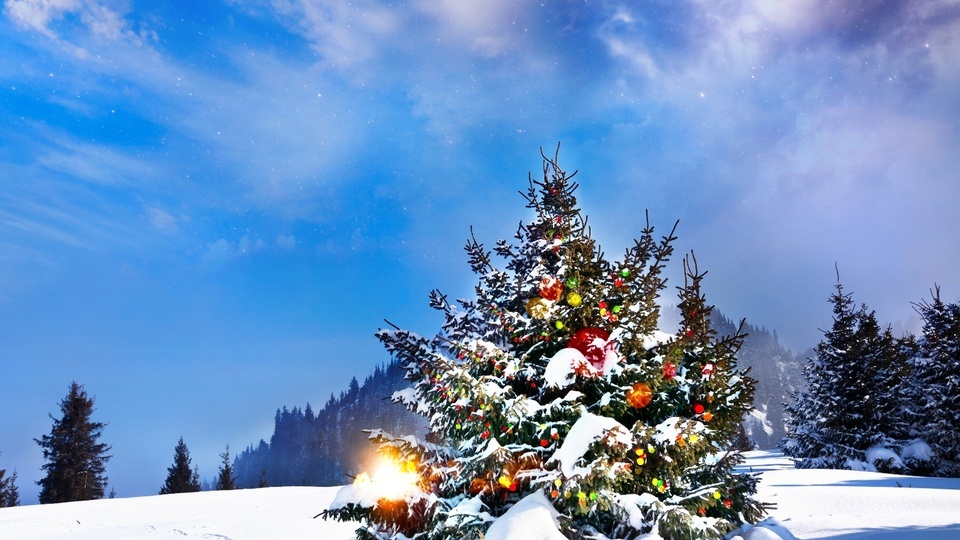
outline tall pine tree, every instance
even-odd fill
[[[923,332],[920,341],[920,351],[915,360],[916,378],[913,395],[917,419],[917,432],[933,451],[933,473],[940,476],[960,477],[960,401],[960,304],[942,302],[938,286],[932,293],[932,300],[915,304],[915,308],[924,320]]]
[[[46,475],[36,483],[40,486],[39,502],[43,504],[98,499],[103,498],[107,481],[104,464],[112,457],[107,454],[111,447],[98,441],[106,424],[90,420],[94,409],[94,399],[88,396],[83,386],[74,381],[70,386],[68,394],[60,403],[62,417],[58,419],[50,415],[53,425],[50,434],[34,440],[41,446],[46,463],[40,467]]]
[[[754,381],[738,370],[736,357],[743,335],[719,337],[710,325],[710,309],[701,292],[702,273],[692,255],[684,260],[685,283],[678,288],[683,321],[673,336],[658,331],[658,295],[666,286],[661,272],[672,253],[673,231],[658,240],[649,224],[619,262],[608,262],[593,240],[573,196],[577,186],[553,159],[544,156],[543,179],[531,179],[525,197],[536,218],[516,232],[517,246],[500,240],[494,250],[506,269],[496,267],[493,254],[472,237],[466,247],[472,269],[479,277],[475,298],[451,302],[440,292],[431,293],[430,305],[443,313],[445,323],[432,340],[395,327],[377,335],[406,368],[414,388],[396,393],[395,398],[431,420],[426,441],[375,431],[370,433],[385,463],[341,491],[326,517],[363,520],[357,538],[475,538],[496,533],[490,523],[516,507],[544,506],[559,534],[574,538],[634,538],[654,531],[666,538],[718,538],[744,520],[754,521],[762,515],[764,506],[752,498],[758,478],[733,472],[741,457],[731,444],[752,401]]]
[[[199,474],[196,468],[191,469],[191,458],[188,449],[181,436],[175,448],[174,463],[168,469],[168,475],[163,486],[159,491],[159,495],[178,493],[197,492],[201,491],[201,487],[199,479]]]
[[[889,327],[881,329],[875,314],[862,305],[858,308],[838,280],[835,293],[829,298],[833,306],[833,324],[816,348],[816,356],[804,367],[807,389],[794,395],[794,403],[787,405],[787,436],[781,444],[784,453],[797,459],[796,465],[801,468],[872,469],[888,472],[906,472],[906,466],[900,457],[900,451],[909,434],[909,421],[907,417],[910,346],[909,339],[895,339]]]

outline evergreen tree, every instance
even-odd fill
[[[743,452],[750,451],[756,449],[756,445],[747,434],[743,424],[741,424],[731,444],[732,447]]]
[[[267,476],[266,469],[262,469],[260,475],[258,479],[258,483],[257,488],[263,488],[270,487],[267,480]]]
[[[960,477],[960,401],[960,306],[956,303],[946,303],[941,300],[939,288],[935,287],[931,303],[925,300],[914,305],[924,321],[924,325],[915,364],[917,383],[914,387],[913,398],[916,413],[917,433],[930,447],[933,452],[933,473],[940,476]]]
[[[520,502],[549,506],[549,513],[560,513],[556,528],[570,538],[633,538],[655,531],[665,538],[718,538],[743,521],[759,520],[765,507],[753,499],[757,478],[732,471],[742,457],[729,447],[751,403],[755,382],[737,369],[737,354],[743,335],[719,337],[710,325],[710,312],[700,288],[703,277],[692,255],[684,261],[685,284],[678,286],[682,321],[675,335],[658,332],[658,293],[666,287],[661,271],[672,253],[673,232],[657,240],[650,224],[620,262],[610,263],[598,249],[575,202],[575,185],[554,159],[544,157],[543,180],[531,180],[525,197],[536,218],[517,231],[518,246],[498,241],[494,252],[507,262],[503,271],[494,265],[493,255],[472,237],[466,247],[472,269],[480,277],[475,299],[451,303],[441,292],[432,292],[429,303],[445,316],[441,330],[432,340],[398,328],[378,333],[388,350],[402,362],[414,387],[394,396],[430,420],[427,438],[395,437],[378,429],[370,433],[382,458],[395,469],[362,473],[338,495],[338,503],[322,514],[326,517],[362,520],[357,538],[478,538],[487,532],[491,522]]]
[[[43,504],[98,499],[103,498],[107,481],[105,474],[105,463],[112,457],[106,454],[112,447],[98,441],[106,424],[90,420],[94,409],[94,399],[88,396],[83,386],[74,381],[71,385],[68,394],[60,403],[62,417],[58,419],[50,415],[53,425],[50,434],[34,440],[41,446],[46,463],[40,467],[47,474],[36,483],[41,487],[39,502]]]
[[[17,474],[15,470],[8,478],[6,469],[0,469],[0,508],[19,506],[20,504],[19,492],[16,484]]]
[[[216,490],[232,490],[236,489],[236,481],[230,461],[229,452],[229,445],[227,445],[225,452],[220,454],[222,461],[219,469],[215,487]]]
[[[889,327],[882,331],[874,313],[863,305],[858,308],[839,282],[830,298],[833,308],[833,324],[816,348],[816,356],[804,367],[807,389],[794,395],[794,403],[787,405],[787,436],[781,444],[784,453],[797,459],[796,465],[801,468],[875,469],[887,472],[905,472],[905,466],[899,455],[909,430],[905,411],[907,403],[907,383],[910,376],[908,340],[895,340]]]
[[[168,469],[168,475],[163,485],[159,492],[160,495],[177,493],[198,492],[201,490],[198,471],[195,467],[191,469],[191,459],[188,448],[184,442],[181,436],[175,448],[174,463]]]

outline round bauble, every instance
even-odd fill
[[[603,369],[606,358],[606,352],[604,348],[609,337],[609,332],[600,328],[584,328],[577,331],[570,339],[567,344],[568,347],[573,348],[581,352],[589,363],[599,370]]]
[[[569,306],[576,308],[582,305],[582,298],[580,294],[576,292],[571,292],[566,295],[566,301]]]
[[[626,401],[631,407],[638,408],[643,408],[649,405],[653,396],[651,388],[646,383],[638,382],[631,386],[631,387],[626,393]]]
[[[525,305],[526,312],[532,317],[536,319],[544,319],[550,311],[550,303],[546,300],[540,297],[535,297],[527,301]]]
[[[563,292],[563,283],[555,277],[549,276],[541,279],[538,289],[539,289],[540,297],[546,300],[553,302],[559,300]]]

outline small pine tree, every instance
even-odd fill
[[[234,475],[232,466],[230,462],[229,450],[229,446],[228,444],[224,453],[219,454],[222,461],[219,469],[215,487],[216,490],[232,490],[236,489],[236,479]]]
[[[259,476],[258,481],[258,488],[264,488],[269,487],[266,469],[262,469]]]
[[[496,268],[492,254],[473,238],[466,244],[471,267],[480,278],[475,299],[452,302],[435,290],[429,302],[445,316],[441,331],[431,340],[395,327],[377,335],[406,368],[413,389],[396,393],[394,398],[431,420],[426,441],[371,431],[381,457],[400,469],[383,475],[408,479],[403,491],[379,492],[381,472],[361,473],[323,516],[363,521],[356,535],[364,539],[473,539],[487,535],[491,522],[519,503],[546,505],[545,513],[559,513],[558,532],[570,538],[636,538],[652,532],[667,538],[719,538],[745,520],[757,521],[765,507],[752,498],[758,478],[733,472],[741,454],[729,447],[752,402],[755,382],[738,369],[736,355],[743,335],[718,337],[710,324],[711,309],[700,291],[703,277],[692,255],[684,260],[685,283],[678,288],[683,319],[674,335],[658,331],[658,295],[665,286],[662,269],[672,253],[673,232],[658,240],[649,224],[621,261],[610,263],[598,249],[573,197],[577,186],[553,159],[544,156],[543,180],[532,179],[525,198],[536,219],[517,231],[518,246],[498,241],[494,252],[506,261],[505,270]]]
[[[177,493],[197,492],[201,490],[198,471],[195,467],[191,468],[191,458],[187,447],[184,442],[181,436],[175,448],[174,463],[168,469],[168,475],[166,480],[159,492],[159,495]]]
[[[919,353],[915,359],[916,381],[912,397],[916,414],[916,430],[922,439],[928,443],[933,453],[932,473],[939,476],[960,477],[960,413],[960,356],[960,304],[942,302],[938,286],[932,293],[932,301],[923,301],[913,305],[924,321],[919,347]]]
[[[71,385],[68,394],[60,403],[62,417],[58,419],[50,415],[53,425],[50,434],[34,440],[41,446],[46,463],[40,468],[47,474],[36,483],[41,487],[39,502],[43,504],[98,499],[103,498],[107,481],[105,474],[105,463],[112,457],[106,454],[112,447],[98,441],[106,424],[90,421],[94,408],[94,399],[88,396],[83,386],[74,381]]]
[[[741,423],[731,444],[732,448],[744,452],[756,449],[756,444],[747,434],[743,424]]]
[[[816,348],[816,356],[804,367],[807,389],[794,395],[794,402],[787,405],[787,435],[780,445],[785,454],[796,458],[796,465],[801,468],[872,469],[886,472],[906,472],[906,466],[898,455],[909,431],[906,413],[910,350],[909,340],[895,340],[889,327],[882,331],[874,313],[863,305],[858,308],[838,280],[836,291],[830,298],[833,308],[833,325]]]
[[[17,476],[16,470],[8,477],[6,476],[7,472],[5,469],[0,469],[0,508],[19,506],[20,504],[19,492],[16,484]]]

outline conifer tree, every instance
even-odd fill
[[[19,506],[20,504],[19,492],[16,484],[17,476],[16,470],[8,477],[6,469],[0,469],[0,508]]]
[[[701,292],[702,274],[692,255],[684,260],[685,283],[678,288],[683,321],[673,336],[658,331],[658,295],[666,286],[661,271],[673,252],[673,231],[658,240],[649,224],[619,262],[609,262],[594,242],[573,196],[577,186],[553,159],[544,156],[543,179],[531,180],[525,198],[535,217],[516,232],[517,246],[500,240],[493,249],[506,268],[497,268],[493,254],[472,236],[466,247],[471,268],[479,277],[475,298],[452,302],[440,292],[431,293],[430,304],[445,316],[441,330],[432,340],[395,327],[377,334],[389,351],[402,362],[414,387],[393,396],[431,421],[426,441],[373,430],[370,435],[386,465],[359,475],[353,485],[343,488],[325,517],[362,520],[357,538],[475,539],[490,532],[491,523],[520,503],[547,506],[558,532],[570,538],[633,538],[655,531],[665,538],[719,538],[744,520],[756,521],[765,507],[754,499],[757,477],[733,472],[741,456],[729,447],[751,405],[755,382],[737,369],[736,355],[743,335],[718,337],[709,324],[711,308]]]
[[[906,340],[895,340],[889,327],[881,330],[875,314],[863,304],[858,308],[838,280],[835,293],[829,298],[833,306],[833,324],[816,348],[816,355],[804,368],[808,389],[795,395],[793,403],[787,405],[787,436],[781,444],[784,453],[797,459],[796,465],[801,468],[873,469],[885,472],[907,472],[899,453],[910,431],[906,413],[910,350]]]
[[[191,469],[192,461],[187,447],[181,436],[175,448],[174,463],[168,469],[168,475],[164,483],[159,492],[160,495],[178,493],[197,492],[201,491],[198,471],[195,467]]]
[[[227,445],[224,453],[219,454],[222,461],[219,469],[215,487],[216,490],[232,490],[236,489],[236,479],[233,472],[233,468],[230,462],[229,449],[229,445]]]
[[[918,355],[915,360],[916,378],[913,395],[917,419],[917,432],[933,451],[933,473],[939,476],[960,477],[960,393],[960,304],[942,302],[938,286],[932,293],[932,301],[922,301],[914,305],[924,322]]]
[[[112,457],[106,454],[112,447],[98,441],[106,424],[90,420],[94,409],[94,399],[88,396],[83,386],[74,381],[71,385],[68,394],[60,403],[62,417],[58,419],[50,415],[53,425],[50,434],[34,440],[41,446],[46,463],[40,467],[47,474],[36,483],[41,487],[39,502],[43,504],[98,499],[103,498],[107,481],[105,474],[105,463]]]
[[[262,469],[259,476],[258,481],[257,488],[265,488],[270,486],[267,479],[267,474],[266,469]]]

